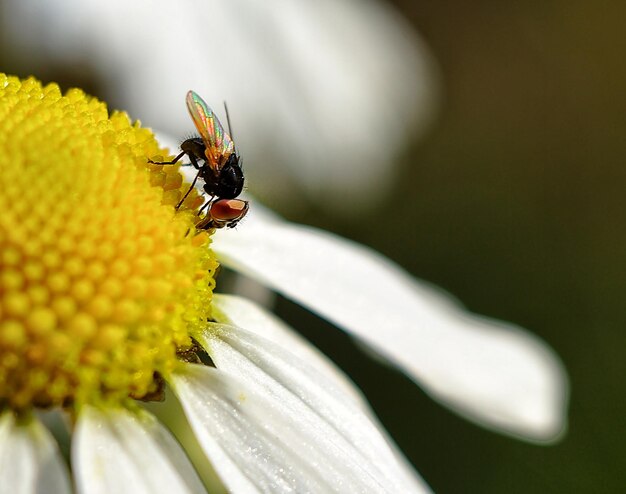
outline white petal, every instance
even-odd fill
[[[230,490],[248,492],[428,492],[428,488],[411,472],[398,462],[389,446],[360,408],[314,368],[270,342],[238,328],[214,324],[206,333],[197,336],[216,364],[217,369],[189,365],[184,373],[173,376],[173,386],[203,447]]]
[[[124,409],[102,410],[91,407],[84,407],[79,414],[72,446],[72,463],[78,492],[90,494],[130,493],[134,494],[177,493],[205,493],[205,490],[180,446],[171,435],[152,415],[145,411],[132,412]]]
[[[219,370],[239,379],[243,383],[258,389],[263,388],[265,396],[271,396],[280,403],[291,403],[294,409],[305,405],[303,412],[294,415],[300,419],[310,410],[333,427],[337,432],[381,470],[382,475],[390,477],[385,481],[390,487],[401,478],[410,485],[418,478],[412,467],[408,472],[403,466],[399,471],[395,452],[391,453],[387,439],[383,438],[369,416],[365,416],[362,403],[349,401],[343,386],[338,386],[335,372],[320,374],[320,359],[310,362],[305,354],[293,354],[291,345],[288,350],[249,331],[233,326],[210,323],[207,329],[198,339],[205,347]],[[330,370],[339,372],[330,362],[326,362]],[[401,483],[396,486],[400,491]]]
[[[213,318],[218,322],[238,326],[265,338],[284,348],[300,359],[315,367],[317,372],[322,373],[351,398],[361,407],[367,407],[361,394],[349,378],[339,369],[322,353],[301,336],[274,315],[261,307],[243,298],[231,295],[215,294],[213,301]]]
[[[371,206],[393,182],[396,166],[390,161],[406,143],[408,129],[413,123],[426,124],[433,112],[436,93],[429,52],[415,30],[390,4],[375,1],[343,0],[289,0],[241,0],[224,2],[189,0],[156,3],[150,0],[87,2],[83,0],[15,0],[7,3],[3,30],[32,57],[42,57],[42,63],[55,59],[70,63],[88,59],[99,72],[118,104],[144,122],[182,136],[194,128],[184,106],[184,94],[192,87],[222,116],[222,101],[228,100],[237,144],[249,164],[250,182],[274,195],[305,191],[323,207],[342,204],[335,212]],[[184,67],[185,77],[162,67]],[[26,23],[33,29],[19,29]]]
[[[0,417],[0,492],[13,494],[40,493],[50,492],[57,494],[70,493],[71,491],[66,467],[52,436],[42,424],[33,418],[27,419],[23,422],[18,422],[10,411],[6,411]]]
[[[214,294],[213,305],[214,311],[213,316],[216,321],[237,326],[269,340],[282,348],[288,349],[289,353],[313,368],[316,375],[323,374],[325,378],[331,380],[333,385],[348,396],[341,396],[342,401],[352,396],[355,405],[359,407],[377,427],[380,434],[386,437],[392,447],[397,448],[392,440],[388,437],[387,432],[379,423],[360,391],[350,379],[331,361],[321,352],[272,313],[245,299],[232,295]],[[410,471],[409,475],[414,476],[414,470],[398,450],[398,460],[406,463],[404,467]],[[228,366],[229,362],[222,365],[221,370]]]
[[[254,204],[246,222],[235,231],[219,232],[214,237],[213,248],[223,264],[264,283],[323,316],[364,341],[408,374],[433,396],[474,421],[526,439],[544,441],[553,439],[565,428],[567,400],[567,378],[560,360],[546,344],[520,328],[470,314],[448,296],[428,285],[413,278],[392,262],[368,248],[319,230],[278,220],[266,214]]]

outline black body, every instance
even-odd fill
[[[221,199],[234,199],[242,193],[244,182],[243,172],[239,164],[239,157],[234,153],[228,157],[226,164],[221,169],[217,177],[213,180],[209,180],[202,174],[205,183],[204,188],[207,194],[215,196]],[[211,169],[205,165],[205,168],[209,168],[211,174]]]
[[[243,172],[239,163],[239,158],[236,153],[232,153],[228,158],[226,162],[217,173],[208,165],[205,153],[206,148],[204,143],[201,138],[191,138],[184,141],[181,145],[182,154],[186,154],[195,168],[199,170],[199,175],[205,183],[203,187],[206,193],[218,199],[234,199],[242,192],[244,183],[244,177]],[[179,154],[171,164],[176,162],[181,158]]]
[[[167,162],[158,162],[147,160],[151,163],[161,165],[172,165],[177,163],[184,155],[188,156],[191,163],[198,171],[190,188],[175,208],[178,209],[191,191],[199,176],[204,182],[203,190],[210,196],[208,204],[215,200],[224,199],[234,199],[242,192],[244,184],[244,177],[242,169],[239,162],[239,156],[235,153],[230,154],[225,162],[217,172],[209,164],[205,153],[206,147],[202,139],[198,137],[186,139],[181,145],[182,152],[171,161]]]

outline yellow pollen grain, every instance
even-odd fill
[[[93,284],[88,280],[84,279],[80,279],[75,282],[72,286],[70,293],[76,300],[80,302],[84,302],[90,300],[94,294],[95,288]]]
[[[26,325],[30,332],[37,334],[41,334],[54,331],[56,324],[56,320],[57,318],[55,312],[51,309],[41,307],[43,308],[36,308],[29,313],[26,319]]]
[[[107,272],[106,268],[103,263],[95,261],[86,266],[84,275],[91,280],[96,281],[102,280],[106,276]]]
[[[49,289],[53,292],[57,293],[61,293],[65,292],[69,289],[70,285],[70,280],[69,276],[65,273],[61,272],[54,272],[49,275],[47,279],[47,285]]]
[[[34,281],[41,280],[44,275],[44,269],[42,263],[30,261],[22,267],[22,271],[26,279],[30,281]]]
[[[68,333],[77,338],[83,340],[90,338],[98,331],[98,325],[96,317],[88,313],[79,313],[74,316],[67,324]]]
[[[43,286],[29,286],[26,290],[30,301],[33,306],[41,306],[47,304],[50,298],[49,292],[47,288]]]
[[[3,266],[14,266],[18,265],[21,259],[20,252],[18,249],[8,248],[0,254]]]
[[[154,268],[154,264],[155,260],[151,257],[152,258],[144,257],[136,259],[132,271],[135,276],[140,275],[138,276],[143,276],[151,272]]]
[[[15,292],[9,292],[2,300],[4,312],[9,316],[17,316],[19,317],[28,314],[31,307],[29,297],[25,293]]]
[[[182,175],[178,175],[170,174],[166,179],[163,185],[164,190],[180,190],[183,182]]]
[[[101,294],[96,294],[90,301],[87,306],[87,308],[90,314],[99,319],[104,319],[109,318],[113,310],[113,302],[108,296]]]
[[[25,329],[21,324],[15,321],[8,320],[0,323],[0,345],[10,347],[20,347],[26,343],[27,339]]]
[[[63,95],[55,84],[44,86],[33,78],[24,80],[0,74],[0,262],[0,402],[14,409],[120,402],[155,391],[154,374],[166,376],[177,366],[177,349],[190,347],[190,333],[198,330],[209,319],[216,262],[209,248],[210,236],[205,232],[195,232],[195,209],[205,201],[193,190],[178,212],[175,208],[187,189],[176,166],[158,166],[146,162],[160,155],[167,160],[167,151],[159,148],[151,132],[130,121],[126,113],[109,114],[105,105],[75,88]]]
[[[61,256],[56,252],[45,252],[42,256],[42,262],[44,266],[48,269],[52,269],[56,268],[60,265],[61,261]],[[52,244],[54,242],[48,242]]]
[[[53,299],[50,306],[60,319],[61,320],[67,320],[75,314],[77,310],[77,304],[75,300],[71,297],[67,296],[60,296],[60,297]]]
[[[6,270],[0,273],[0,284],[3,290],[11,291],[16,290],[23,286],[25,282],[24,278],[21,272],[7,267]]]

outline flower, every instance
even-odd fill
[[[438,398],[478,421],[536,440],[549,440],[563,428],[565,376],[551,350],[520,331],[503,328],[460,311],[449,300],[418,284],[386,260],[361,247],[316,231],[288,224],[257,207],[237,231],[206,232],[195,229],[197,210],[205,200],[192,190],[179,209],[174,208],[188,188],[175,166],[150,165],[146,159],[169,154],[158,146],[153,134],[121,113],[108,114],[104,104],[74,89],[62,96],[57,86],[0,75],[0,428],[0,482],[10,492],[38,491],[70,492],[70,477],[56,442],[39,420],[40,410],[57,409],[70,419],[72,479],[78,492],[206,492],[182,446],[142,403],[162,399],[165,382],[173,391],[199,445],[225,487],[232,492],[350,492],[428,492],[428,487],[400,456],[379,427],[358,391],[337,368],[266,310],[239,297],[213,294],[216,253],[223,263],[263,281],[354,333],[402,368]],[[500,369],[498,358],[504,361],[511,372],[486,378],[480,374]],[[446,359],[463,359],[462,377]]]

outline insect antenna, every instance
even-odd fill
[[[228,109],[226,101],[224,99],[223,103],[225,111],[229,135],[231,139],[234,143],[234,136],[233,136],[231,123]]]

